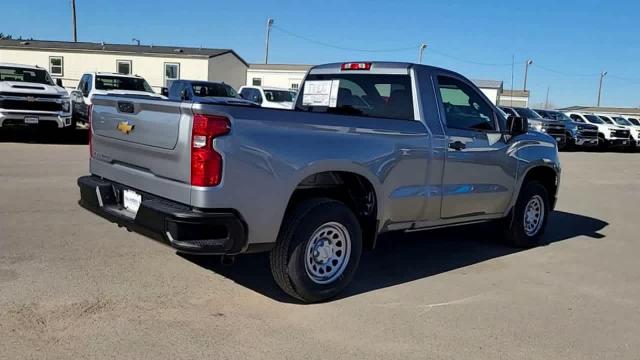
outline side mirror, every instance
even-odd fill
[[[182,91],[181,89],[180,96],[181,100],[184,101],[189,100],[189,96],[187,91],[188,90],[184,89]]]
[[[83,95],[81,91],[75,90],[73,91],[71,91],[70,96],[72,101],[75,102],[82,102],[83,100]]]
[[[55,81],[56,85],[60,87],[63,87],[63,83],[61,78],[56,78]]]
[[[510,115],[507,119],[507,133],[513,136],[524,134],[528,132],[528,122],[527,118],[512,116]]]
[[[168,97],[169,94],[168,89],[169,88],[163,87],[161,89],[161,95]]]

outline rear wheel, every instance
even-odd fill
[[[542,244],[542,237],[544,233],[548,219],[550,210],[549,197],[547,190],[542,184],[536,181],[530,181],[523,186],[515,206],[512,211],[510,216],[504,220],[504,231],[505,239],[509,244],[517,247],[526,248],[534,247]]]
[[[318,302],[334,297],[350,283],[358,266],[362,250],[362,237],[359,222],[351,210],[341,202],[324,198],[314,198],[302,202],[287,214],[279,235],[277,243],[270,255],[271,270],[277,285],[289,295],[306,302]]]

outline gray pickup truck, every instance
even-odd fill
[[[524,248],[538,245],[555,202],[560,179],[560,169],[556,141],[545,133],[529,132],[526,118],[506,117],[465,77],[445,69],[408,63],[370,62],[320,65],[309,70],[293,110],[284,110],[111,95],[95,96],[91,113],[90,175],[78,178],[82,206],[123,227],[163,240],[181,252],[230,255],[270,250],[271,272],[283,291],[305,302],[323,301],[336,295],[353,279],[363,248],[372,248],[379,234],[392,231],[413,231],[493,221],[510,244]]]

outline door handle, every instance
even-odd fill
[[[449,148],[459,151],[464,149],[466,148],[466,144],[460,141],[457,141],[449,143]]]

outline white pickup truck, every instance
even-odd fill
[[[100,72],[92,72],[83,74],[75,90],[71,92],[71,96],[73,104],[73,116],[75,122],[87,123],[89,107],[92,103],[95,95],[119,94],[124,95],[137,95],[150,96],[160,98],[164,98],[162,95],[156,94],[144,78],[136,75],[128,75],[116,73]]]
[[[0,127],[27,126],[49,126],[59,128],[71,127],[72,123],[69,98],[66,90],[55,83],[45,69],[35,66],[0,63]]]

